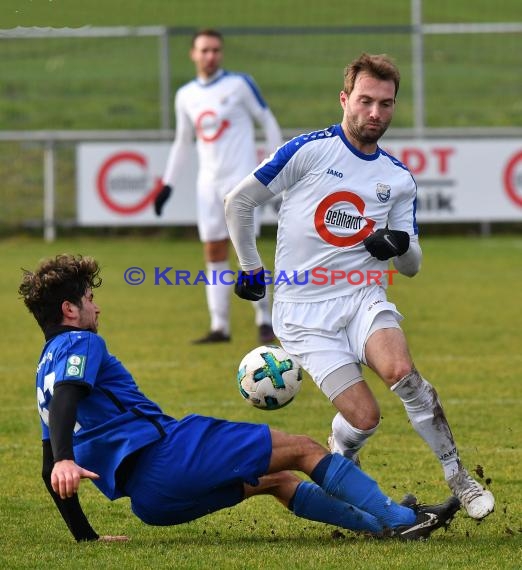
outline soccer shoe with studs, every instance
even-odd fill
[[[205,336],[201,338],[192,341],[192,343],[197,345],[202,344],[210,344],[215,343],[230,342],[231,337],[221,331],[217,330],[215,331],[211,331]]]
[[[460,502],[456,497],[452,496],[443,503],[435,505],[426,505],[412,504],[410,508],[416,513],[416,520],[410,525],[401,525],[388,530],[388,536],[402,540],[427,540],[433,532],[439,528],[443,528],[447,529],[453,518],[460,507]],[[411,501],[414,497],[408,494],[403,500]]]
[[[493,512],[495,502],[493,494],[488,490],[484,489],[480,484],[471,477],[466,469],[460,469],[457,473],[447,481],[450,488],[454,495],[458,498],[470,517],[478,520],[482,519]]]

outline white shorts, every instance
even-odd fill
[[[197,196],[197,224],[200,241],[205,242],[218,241],[229,238],[229,234],[225,218],[224,201],[226,194],[232,190],[235,185],[224,184],[221,188],[211,187],[198,187]],[[259,234],[260,224],[260,216],[258,212],[259,208],[254,211],[256,236]]]
[[[315,383],[320,386],[326,376],[342,366],[351,363],[366,363],[364,354],[366,341],[371,328],[372,333],[380,328],[399,327],[399,323],[403,318],[393,303],[387,301],[385,289],[376,285],[360,289],[352,295],[318,302],[303,303],[279,301],[273,303],[273,323],[274,331],[284,349],[296,358],[300,364],[312,377]],[[382,315],[379,319],[375,320],[378,315]]]

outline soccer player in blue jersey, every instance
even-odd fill
[[[392,121],[400,77],[398,68],[387,56],[363,54],[345,68],[344,87],[338,95],[343,114],[341,123],[291,139],[240,183],[225,199],[226,215],[231,238],[243,270],[256,274],[263,270],[256,246],[253,218],[255,208],[277,195],[283,195],[278,221],[273,314],[274,330],[284,349],[301,364],[338,411],[333,420],[330,449],[352,459],[377,429],[380,421],[379,405],[362,374],[362,363],[371,368],[402,401],[412,426],[427,443],[441,463],[446,481],[472,518],[481,519],[494,511],[494,496],[475,480],[463,466],[449,425],[436,391],[415,367],[400,322],[403,317],[386,296],[386,274],[391,260],[399,273],[412,277],[420,270],[421,256],[416,219],[416,184],[407,167],[379,147],[378,142]],[[262,298],[264,283],[259,277],[238,284],[237,294],[250,300]],[[281,274],[298,276],[297,280],[277,280]]]
[[[141,392],[130,373],[107,349],[105,342],[97,332],[100,309],[95,303],[93,292],[101,283],[98,264],[93,258],[63,254],[41,262],[34,272],[25,270],[19,292],[44,333],[46,341],[36,370],[36,387],[43,439],[43,479],[58,509],[76,540],[118,540],[126,537],[99,536],[91,526],[80,505],[77,494],[81,478],[89,478],[108,499],[130,496],[132,511],[145,523],[153,525],[174,525],[190,521],[259,494],[271,494],[297,516],[379,536],[413,539],[427,538],[435,529],[448,525],[459,507],[459,501],[452,497],[442,504],[431,506],[399,505],[382,493],[376,483],[351,461],[338,454],[333,454],[306,436],[289,434],[270,429],[267,425],[233,422],[192,414],[179,420],[167,415]],[[303,471],[313,482],[303,481],[289,470]]]

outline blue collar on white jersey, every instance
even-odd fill
[[[348,141],[342,128],[341,124],[337,124],[334,131],[341,139],[351,152],[360,158],[367,161],[371,161],[375,160],[379,157],[381,153],[381,149],[377,146],[376,152],[371,154],[366,154],[362,152],[356,148]]]

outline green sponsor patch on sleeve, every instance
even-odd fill
[[[76,355],[72,354],[67,358],[66,369],[66,377],[82,378],[84,374],[86,359],[86,357],[82,355]]]

